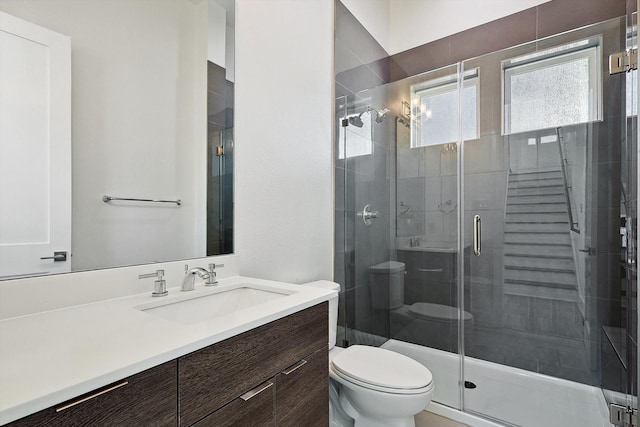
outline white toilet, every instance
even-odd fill
[[[431,372],[421,364],[410,358],[395,352],[375,347],[355,345],[344,349],[335,346],[336,340],[338,297],[329,300],[329,372],[332,383],[330,389],[331,426],[346,427],[352,425],[356,427],[415,427],[414,416],[425,408],[431,400],[434,386]],[[319,281],[306,284],[339,291],[341,285],[328,281]]]

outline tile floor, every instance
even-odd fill
[[[435,414],[427,411],[423,411],[415,416],[416,427],[471,427],[466,424],[460,423],[456,421]]]

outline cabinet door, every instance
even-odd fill
[[[274,426],[274,409],[275,387],[273,381],[269,381],[249,391],[208,416],[194,425],[193,427],[229,427],[234,426],[253,427]]]
[[[279,372],[321,347],[327,345],[328,321],[328,304],[325,302],[251,330],[180,358],[179,363],[179,405],[180,409],[179,422],[181,426],[188,426],[202,419],[214,411],[231,402],[247,390],[269,379]]]
[[[456,305],[455,282],[456,276],[455,272],[456,262],[456,255],[449,253],[426,252],[416,251],[398,251],[398,260],[406,264],[405,287],[405,304],[412,304],[416,302],[426,302],[449,305]]]
[[[328,348],[324,347],[303,360],[284,370],[276,376],[276,423],[277,427],[286,426],[297,427],[324,426],[329,425],[329,396],[328,385],[329,381],[328,370]]]
[[[57,427],[78,426],[177,426],[177,364],[175,360],[148,370],[58,405],[44,410],[9,424],[7,426],[16,427],[53,426]]]

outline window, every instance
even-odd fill
[[[596,37],[502,62],[504,82],[504,134],[509,134],[601,120],[600,55],[600,38]]]
[[[421,83],[411,87],[412,100],[411,129],[411,147],[413,148],[457,142],[459,138],[459,102],[457,77],[454,75]],[[463,87],[463,139],[468,140],[478,138],[478,69],[465,72]]]

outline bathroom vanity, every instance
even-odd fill
[[[335,292],[302,286],[235,277],[227,280],[215,289],[196,289],[193,295],[186,296],[175,289],[170,290],[168,305],[157,301],[164,299],[140,295],[4,320],[0,324],[0,363],[4,366],[15,366],[16,370],[2,369],[0,392],[0,423],[12,426],[67,425],[165,425],[179,426],[266,425],[328,425],[328,300]],[[240,289],[265,292],[261,289],[279,290],[283,297],[248,306],[242,302],[229,314],[181,324],[150,312],[148,307],[166,307],[192,299],[204,301],[211,296]],[[48,348],[56,332],[60,340],[57,346]],[[98,325],[110,317],[111,327]]]
[[[457,257],[457,249],[455,245],[423,243],[417,246],[399,248],[397,261],[404,263],[406,267],[405,286],[405,304],[411,304],[418,302],[428,302],[453,306],[457,305],[456,281]],[[465,261],[469,260],[470,249],[467,245],[465,249]]]

